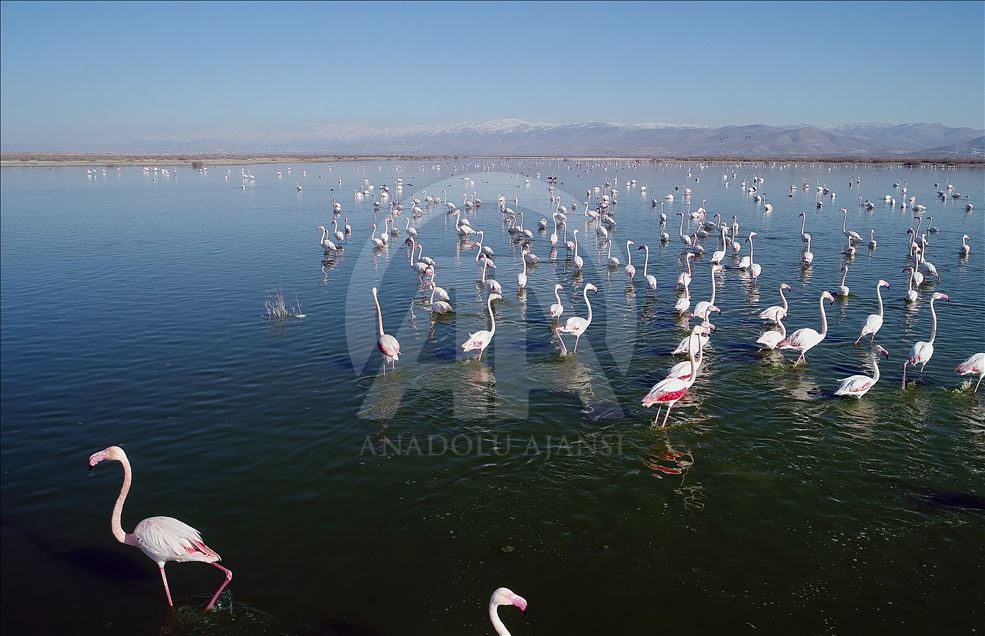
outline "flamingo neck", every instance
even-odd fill
[[[750,266],[751,266],[753,262],[754,252],[754,242],[752,237],[750,236],[749,240],[750,246]]]
[[[490,317],[491,324],[490,335],[490,339],[495,333],[496,329],[496,325],[492,307],[492,303],[493,299],[491,294],[487,301],[487,305]]]
[[[881,294],[881,285],[877,285],[877,296],[879,307],[879,317],[883,317],[884,310],[883,305],[883,300]]]
[[[648,258],[649,253],[648,248],[648,246],[644,246],[645,256],[644,270],[643,274],[645,279],[647,274]]]
[[[588,298],[588,291],[587,286],[584,291],[584,297],[587,307],[587,324],[591,324],[593,315],[592,311],[592,307]]]
[[[689,348],[690,376],[685,382],[689,388],[695,381],[699,363],[696,362],[693,341],[691,346]],[[700,343],[700,335],[697,335],[698,341],[697,347],[698,349],[698,356],[703,355],[703,350]]]
[[[131,486],[132,478],[132,470],[128,459],[125,455],[119,460],[123,467],[124,471],[124,477],[120,493],[114,506],[111,518],[111,527],[114,537],[121,543],[127,543],[127,533],[123,530],[121,522],[123,506]]]
[[[488,260],[483,260],[482,282],[485,283],[486,279],[486,272],[488,264]]]
[[[782,284],[779,291],[781,298],[782,302],[783,301],[784,312],[785,314],[788,310],[788,302],[784,294],[784,290],[782,286]]]
[[[378,317],[378,326],[380,337],[382,338],[384,334],[384,330],[383,325],[381,308],[376,294],[374,292],[374,302],[376,306]]]
[[[711,282],[712,290],[710,302],[711,305],[714,306],[716,297],[717,286],[716,286],[714,265],[711,270]]]
[[[786,329],[782,322],[782,319],[779,319],[776,321],[781,335],[781,339],[786,337]]]
[[[847,278],[847,269],[843,270],[843,275],[841,283],[841,286],[844,286]]]
[[[627,264],[631,266],[632,264],[632,253],[630,249],[629,243],[627,243]]]
[[[820,333],[822,338],[826,336],[827,329],[828,325],[824,305],[824,297],[822,296],[819,302],[820,310],[822,321],[822,329]]]
[[[327,236],[327,229],[323,227],[321,229],[322,234],[321,241],[322,242],[324,242]]]
[[[803,236],[805,228],[806,222],[806,215],[802,217],[802,227],[801,232]]]
[[[561,301],[558,293],[558,289],[555,287],[554,291],[557,303],[557,304],[561,305]]]
[[[432,282],[432,290],[429,301],[433,306],[435,293],[436,291],[436,287],[434,287]]]
[[[878,360],[878,353],[874,351],[872,355],[872,359],[874,370],[873,379],[873,383],[878,382],[880,376],[880,372]]]
[[[523,267],[523,274],[526,275],[527,273],[527,262],[524,254],[521,259]]]
[[[498,636],[511,636],[509,631],[498,615],[497,609],[498,605],[490,601],[489,610],[489,614],[490,620]]]
[[[937,327],[937,316],[933,297],[930,303],[930,309],[932,316],[932,328],[931,335],[929,340],[929,344],[933,345],[936,337]]]

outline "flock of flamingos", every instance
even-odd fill
[[[656,422],[665,407],[661,426],[665,426],[672,407],[688,393],[701,370],[704,350],[715,329],[710,317],[721,310],[715,304],[715,278],[729,254],[737,261],[736,266],[756,280],[763,269],[754,259],[755,232],[741,234],[736,216],[726,223],[718,213],[710,217],[702,205],[692,212],[680,212],[679,237],[687,270],[676,277],[679,294],[674,311],[699,321],[673,353],[687,355],[688,359],[676,365],[641,399],[644,407],[657,406]],[[479,360],[497,332],[492,302],[502,299],[503,285],[488,274],[495,268],[493,249],[485,242],[485,231],[471,227],[483,202],[474,196],[463,195],[463,211],[454,203],[423,192],[423,200],[413,198],[403,231],[411,268],[429,300],[431,313],[444,315],[454,311],[447,291],[435,284],[437,263],[425,254],[412,223],[444,204],[462,242],[474,248],[479,279],[484,290],[491,328],[472,333],[462,345],[464,352],[476,352]],[[131,467],[123,449],[113,446],[89,456],[90,469],[105,460],[121,462],[125,478],[110,521],[116,540],[139,548],[158,565],[169,606],[172,602],[164,567],[168,561],[210,563],[224,574],[224,579],[205,609],[210,610],[232,578],[232,572],[218,563],[220,556],[205,544],[197,530],[171,517],[151,517],[140,522],[130,534],[121,525],[122,508],[131,484]],[[796,364],[805,363],[807,353],[825,340],[828,330],[825,301],[834,302],[834,293],[825,290],[819,295],[820,331],[807,327],[788,333],[784,324],[789,306],[784,293],[792,288],[785,283],[778,286],[781,303],[763,310],[758,316],[770,326],[757,340],[762,349],[790,350],[799,354]],[[923,227],[925,207],[906,197],[906,184],[894,184],[900,190],[901,202],[887,194],[885,202],[917,213],[908,231],[907,271],[909,275],[906,302],[916,302],[920,286],[928,277],[940,280],[936,266],[927,258],[931,236],[938,232],[934,226]],[[606,184],[588,191],[583,204],[573,204],[569,214],[577,214],[579,206],[586,219],[585,231],[593,231],[600,244],[608,248],[607,263],[613,270],[624,266],[618,255],[613,257],[609,235],[616,226],[617,184]],[[842,379],[835,395],[861,398],[879,381],[879,357],[889,353],[874,341],[883,323],[882,289],[891,285],[880,279],[875,289],[879,312],[868,316],[860,328],[856,345],[868,339],[874,375],[855,375]],[[568,210],[554,193],[554,179],[549,177],[551,216],[539,220],[538,229],[546,236],[553,260],[559,248],[566,250],[576,277],[586,264],[580,255],[577,228],[567,239]],[[533,250],[538,237],[524,226],[523,211],[515,211],[501,195],[496,202],[510,242],[520,246],[522,272],[516,277],[517,290],[527,287],[527,266],[540,260]],[[583,292],[587,317],[573,316],[561,322],[565,310],[558,292],[563,285],[554,285],[555,301],[548,313],[564,356],[569,352],[562,335],[575,337],[571,353],[576,353],[579,340],[593,322],[589,294],[598,290],[589,282]],[[376,223],[371,226],[373,247],[381,250],[402,234],[397,222],[406,208],[392,199],[389,186],[383,185],[374,204],[377,214],[386,211],[381,233]],[[934,291],[929,304],[932,321],[929,339],[914,344],[903,364],[903,389],[908,366],[923,370],[933,356],[937,329],[937,301],[949,301],[948,295]],[[710,258],[711,298],[692,304],[689,288],[693,273],[691,259],[706,252],[703,242],[715,242]],[[346,217],[340,227],[342,203],[332,201],[332,232],[320,225],[320,244],[327,256],[340,252],[353,233]],[[378,349],[383,358],[383,374],[399,360],[401,346],[395,337],[385,332],[377,289],[371,289],[377,311]],[[495,589],[488,604],[489,618],[498,635],[510,635],[498,614],[498,607],[509,604],[525,612],[528,601],[506,588]],[[860,248],[876,249],[874,231],[868,241],[848,227],[848,210],[840,209],[844,215],[842,231],[846,240],[844,254],[852,255]],[[985,374],[985,353],[975,353],[955,369],[959,374],[977,376],[976,393]],[[806,232],[807,215],[801,212],[802,266],[809,269],[814,261],[811,235]],[[649,247],[643,243],[636,248],[644,253],[642,278],[646,293],[656,293],[657,279],[648,271]],[[632,262],[634,241],[627,239],[624,271],[630,285],[636,285],[636,269]],[[674,200],[675,196],[691,198],[691,188],[675,187],[675,192],[651,203],[654,209]],[[742,182],[743,191],[757,198],[764,178],[755,177],[751,183]],[[963,235],[961,245],[951,247],[962,259],[970,256],[969,236]],[[670,242],[665,213],[660,212],[659,242]],[[368,179],[357,192],[357,201],[374,194]],[[950,184],[937,192],[940,198],[959,197]],[[847,297],[846,268],[842,268],[843,278],[835,293]],[[818,208],[828,190],[819,186]],[[860,200],[859,205],[871,209],[872,202]],[[399,177],[395,186],[398,192],[404,188]],[[749,253],[739,257],[746,244]]]

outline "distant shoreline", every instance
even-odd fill
[[[606,161],[637,161],[655,163],[682,162],[731,163],[784,163],[865,164],[941,165],[985,168],[985,157],[870,157],[848,156],[743,156],[735,155],[713,156],[586,156],[582,155],[562,156],[557,155],[515,156],[467,155],[342,155],[277,153],[263,154],[131,154],[88,153],[0,153],[0,167],[59,167],[82,166],[112,167],[133,166],[189,166],[201,162],[204,166],[285,163],[312,163],[370,161],[425,161],[526,159],[531,160]]]

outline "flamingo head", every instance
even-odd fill
[[[120,461],[126,458],[124,450],[117,446],[111,446],[103,450],[95,453],[93,453],[89,458],[88,463],[90,470],[99,463],[106,460],[113,461]]]
[[[496,606],[505,605],[512,605],[518,608],[522,612],[526,611],[528,604],[524,598],[516,594],[507,588],[502,587],[495,590],[490,600],[490,605]]]
[[[648,246],[644,245],[640,245],[639,247],[638,245],[638,251],[643,251]]]
[[[825,299],[829,301],[829,303],[833,303],[836,301],[835,300],[832,294],[828,291],[824,291],[821,296],[822,299]]]
[[[784,284],[781,284],[781,290],[786,291],[792,291],[792,287],[786,283],[782,283]]]
[[[890,287],[890,283],[889,282],[884,280],[880,280],[878,284],[880,288],[881,287],[889,288]]]
[[[890,353],[886,349],[879,345],[874,345],[873,351],[876,353],[881,354],[884,358],[888,359]]]
[[[593,293],[598,291],[596,286],[592,283],[588,283],[585,287],[586,292],[587,291],[592,291]]]
[[[949,295],[938,292],[933,293],[933,300],[940,300],[949,301]]]
[[[555,284],[555,291],[558,291],[563,289],[563,286],[559,284]]]
[[[503,296],[497,293],[491,293],[488,298],[489,301],[496,300],[502,300]]]
[[[848,209],[843,208],[839,209],[839,212],[843,213],[847,215],[848,211],[846,210]]]
[[[964,236],[963,234],[962,240],[970,240],[970,238],[966,233]]]
[[[320,225],[316,227],[316,230],[322,231],[326,231],[326,230],[325,226],[321,225]]]

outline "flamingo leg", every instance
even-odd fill
[[[873,344],[874,342],[874,337],[876,334],[874,331],[870,339],[870,344]]]
[[[661,405],[658,404],[658,408],[656,412],[655,417],[653,424],[654,425],[656,425],[659,419],[659,415],[661,410]]]
[[[576,353],[579,340],[580,340],[580,334],[576,335],[576,340],[575,345],[573,351],[573,353]]]
[[[213,562],[212,565],[225,573],[225,578],[205,609],[205,611],[211,610],[214,606],[219,596],[232,580],[232,571],[218,564]]]
[[[668,405],[663,421],[661,425],[661,429],[666,427],[668,417],[672,407],[672,404],[668,404]]]
[[[796,362],[795,362],[794,366],[798,366],[800,364],[805,362],[805,353],[807,352],[802,352]]]
[[[909,360],[905,360],[907,361],[904,361],[903,370],[902,389],[906,389],[906,371]]]
[[[974,393],[977,393],[978,390],[982,380],[982,377],[980,377],[978,382],[976,384],[975,388]]]
[[[484,350],[482,349],[481,348],[478,357],[478,361],[482,362],[481,361],[482,354]]]
[[[166,596],[167,601],[170,607],[173,607],[173,604],[169,589],[168,583],[163,565],[159,566],[159,567]]]
[[[858,346],[859,342],[863,336],[864,335],[860,335],[854,343],[855,346]]]

